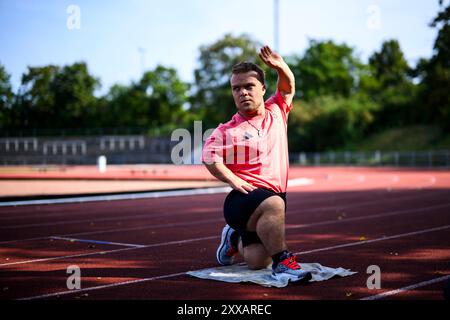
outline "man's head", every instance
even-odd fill
[[[242,62],[233,66],[230,82],[232,90],[232,94],[237,108],[244,116],[253,116],[257,114],[259,109],[264,107],[264,95],[266,91],[264,71],[254,63],[248,62]]]

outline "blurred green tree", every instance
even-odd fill
[[[232,97],[229,80],[231,75],[231,70],[234,65],[242,61],[249,61],[259,64],[264,70],[268,69],[260,62],[258,55],[258,48],[262,46],[247,35],[235,36],[228,34],[213,44],[200,47],[199,67],[194,71],[195,79],[195,90],[192,100],[192,111],[201,119],[208,128],[214,127],[230,118],[237,111]]]
[[[10,76],[7,72],[3,65],[0,62],[0,128],[3,129],[9,124],[10,119],[10,115],[13,102],[14,95],[12,89],[10,81]]]
[[[333,150],[359,140],[367,134],[374,120],[374,113],[379,107],[376,102],[365,95],[356,94],[349,97],[325,96],[317,97],[309,101],[300,103],[296,102],[289,116],[289,125],[288,132],[290,151],[322,151]]]
[[[406,60],[397,40],[383,41],[381,51],[373,53],[369,60],[369,64],[373,67],[374,75],[384,89],[390,86],[395,86],[400,83],[408,81],[409,74],[411,70]]]
[[[51,84],[60,68],[53,65],[49,65],[44,67],[28,67],[28,71],[22,75],[21,86],[17,94],[17,101],[12,110],[12,114],[11,129],[49,128],[54,128],[57,121],[55,114],[54,94],[51,90]]]
[[[168,130],[175,127],[186,125],[188,114],[187,109],[189,84],[184,82],[179,78],[175,69],[158,65],[154,70],[145,72],[139,82],[133,83],[129,86],[117,85],[112,86],[106,97],[106,103],[103,105],[102,112],[105,116],[105,121],[108,126],[131,127],[144,127],[153,130],[158,128],[163,129],[164,127]]]
[[[62,127],[75,128],[82,128],[88,126],[94,126],[99,123],[96,117],[96,98],[94,95],[95,90],[100,87],[100,81],[96,78],[90,75],[86,63],[82,62],[65,66],[56,74],[51,84],[50,90],[54,93],[55,112],[56,118]]]
[[[17,104],[13,109],[14,119],[13,128],[81,128],[85,126],[89,114],[95,114],[94,109],[96,100],[94,93],[95,89],[99,86],[99,81],[89,74],[87,66],[84,62],[79,62],[62,68],[52,65],[41,67],[28,67],[28,71],[22,77],[22,85],[17,96]]]
[[[382,43],[381,51],[372,53],[369,59],[369,69],[377,83],[366,91],[374,100],[378,102],[381,106],[375,113],[376,120],[374,124],[374,130],[391,127],[396,127],[416,123],[421,118],[417,111],[417,101],[418,87],[412,81],[413,73],[404,56],[404,54],[397,40],[387,40]]]
[[[450,4],[444,7],[444,1],[440,0],[441,10],[433,20],[430,26],[438,29],[438,34],[434,44],[434,49],[432,57],[428,60],[422,59],[418,65],[416,72],[421,82],[421,100],[423,104],[421,108],[422,114],[424,121],[438,123],[448,132],[450,132],[450,39]]]
[[[355,56],[354,49],[344,44],[337,44],[332,41],[320,41],[310,40],[308,48],[303,56],[294,56],[288,59],[290,65],[296,77],[296,97],[308,101],[320,96],[331,95],[349,97],[357,89],[361,71],[362,73],[364,67],[360,60]]]

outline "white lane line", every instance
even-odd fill
[[[139,249],[171,245],[177,245],[182,244],[199,241],[208,240],[219,238],[219,236],[209,236],[211,237],[206,237],[190,239],[160,243],[153,244],[147,245],[142,245],[138,247],[131,247],[119,249],[110,250],[106,251],[101,251],[88,253],[71,255],[54,257],[50,258],[46,258],[15,262],[0,264],[1,267],[15,265],[26,264],[31,263],[51,261],[65,259],[83,257],[95,255],[102,255],[106,254]]]
[[[338,197],[334,196],[318,199],[300,199],[298,198],[290,199],[290,203],[295,205],[296,202],[300,202],[304,204],[319,202],[323,202],[330,199],[335,201],[339,200],[350,199],[354,197],[354,195],[350,195],[340,196],[337,192],[333,192],[339,195]],[[16,220],[40,217],[52,217],[54,218],[62,216],[66,216],[66,214],[56,214],[58,215],[52,214],[41,215],[37,216],[37,214],[17,217],[13,216],[0,216],[0,221]],[[314,184],[314,179],[300,178],[296,179],[292,179],[287,182],[290,187],[291,182],[295,187],[297,184],[302,185],[308,185],[308,183],[313,182]],[[388,188],[385,190],[376,192],[375,194],[385,194],[386,191],[393,193],[397,191],[392,189],[392,184],[382,188]],[[149,217],[146,213],[145,215],[139,215],[128,217],[129,218],[134,218]],[[118,218],[104,218],[102,221],[118,220]],[[400,177],[394,176],[393,180],[394,184],[398,182]],[[410,187],[407,189],[414,190],[421,190],[421,187],[416,188],[414,187]],[[79,220],[80,223],[87,222],[87,220]],[[178,215],[177,213],[170,215]],[[89,220],[90,223],[93,220]],[[437,180],[433,177],[435,181]]]
[[[94,196],[88,196],[61,198],[52,199],[30,200],[0,202],[0,207],[7,206],[38,205],[47,204],[56,204],[79,203],[101,201],[126,200],[156,198],[167,197],[188,196],[199,195],[223,193],[227,193],[231,191],[231,187],[228,186],[224,187],[216,187],[169,191],[138,193],[112,195]],[[287,183],[291,186],[304,186],[314,184],[314,180],[305,178],[290,179]],[[364,181],[364,176],[357,176],[357,184]]]
[[[370,216],[350,218],[341,220],[331,220],[308,224],[294,225],[289,225],[286,229],[296,229],[335,224],[355,221],[372,219],[389,216],[400,215],[415,212],[426,211],[448,207],[450,207],[450,203],[439,205],[429,207],[416,209],[395,211],[372,215]],[[44,258],[36,260],[29,260],[0,264],[0,267],[19,264],[24,264],[69,258],[77,257],[79,255],[70,255],[68,256],[64,256],[48,258]],[[199,238],[177,241],[173,241],[170,243],[157,243],[149,245],[136,245],[136,248],[131,248],[134,249],[145,248],[163,246],[169,244],[180,244],[186,242],[196,241],[210,239],[210,237],[206,238]],[[101,254],[126,250],[127,249],[119,249],[117,250],[101,251]],[[219,222],[223,220],[222,219],[212,219],[201,223]],[[93,255],[98,254],[98,252],[92,252],[87,254],[83,254],[80,256]],[[191,222],[189,224],[198,224],[201,222]],[[350,245],[348,244],[342,244],[343,248]],[[146,227],[140,227],[140,229],[144,229]],[[365,240],[369,242],[373,240]],[[353,242],[349,244],[352,246]],[[137,227],[132,230],[138,229]],[[219,239],[219,236],[215,237]],[[88,241],[94,241],[93,239]],[[303,254],[306,252],[300,252]]]
[[[322,204],[328,202],[344,201],[349,202],[353,202],[357,201],[366,200],[365,198],[369,198],[374,202],[377,200],[373,200],[375,196],[379,197],[378,201],[396,201],[405,200],[424,197],[435,196],[443,194],[450,194],[449,190],[423,190],[419,191],[414,190],[408,191],[408,194],[398,197],[398,193],[391,190],[374,191],[370,190],[370,194],[362,196],[363,195],[356,195],[352,193],[339,194],[339,192],[329,192],[332,193],[336,193],[336,196],[318,197],[304,199],[297,196],[293,197],[293,196],[288,197],[288,206],[290,207],[298,205],[310,204],[317,203]],[[386,199],[386,195],[390,197],[389,199]]]
[[[54,220],[60,217],[67,217],[67,216],[76,218],[81,215],[82,217],[86,216],[91,217],[93,212],[87,211],[91,209],[82,208],[76,212],[65,212],[62,210],[57,212],[53,212],[45,214],[42,214],[38,207],[34,214],[26,215],[16,216],[17,212],[9,213],[9,216],[0,216],[0,224],[6,221],[17,220],[33,219],[50,218]],[[126,216],[126,218],[155,217],[160,217],[170,215],[181,215],[178,213],[167,214],[168,211],[174,211],[180,208],[178,204],[174,205],[172,202],[163,207],[156,208],[156,214],[152,215],[148,213],[136,215],[132,215]],[[124,211],[128,211],[132,210],[135,211],[135,206],[131,202],[129,205],[119,208],[119,210]],[[188,214],[192,212],[195,213],[195,209],[188,208],[184,208],[185,209],[181,214]],[[103,215],[109,216],[110,212],[104,210],[109,210],[109,208],[102,208],[100,214]],[[108,221],[107,219],[111,219],[116,220],[121,218],[116,217],[110,218],[99,218],[99,220]],[[211,210],[206,211],[211,213]],[[161,213],[162,209],[164,213]],[[80,221],[87,220],[84,219]]]
[[[60,198],[52,199],[30,200],[14,201],[0,202],[0,207],[11,206],[33,205],[54,204],[81,203],[87,202],[102,201],[125,200],[145,199],[167,197],[188,196],[212,194],[227,193],[231,191],[231,187],[227,186],[221,187],[202,188],[171,191],[136,193],[112,195],[94,196],[88,196]],[[296,178],[288,181],[289,186],[304,186],[314,184],[314,180],[305,178]]]
[[[154,192],[111,195],[95,196],[89,196],[65,198],[49,199],[16,201],[0,202],[0,207],[5,206],[39,205],[46,204],[55,204],[78,203],[101,201],[126,200],[142,199],[167,197],[188,196],[224,193],[231,191],[231,187],[225,186],[227,187],[221,187],[203,188],[182,190]]]
[[[52,235],[56,237],[73,236],[81,236],[111,233],[125,231],[133,231],[144,230],[154,228],[159,228],[185,226],[196,224],[193,222],[182,222],[178,223],[174,223],[151,225],[142,225],[138,227],[120,228],[104,230],[81,232],[66,234]],[[15,240],[0,241],[0,245],[23,242],[48,239],[51,236],[46,236],[42,237],[38,237]],[[295,214],[298,212],[305,213],[329,210],[334,212],[338,207],[320,207],[318,208],[314,208],[307,210],[297,210],[289,215]],[[351,209],[366,204],[378,203],[380,201],[378,200],[360,203],[344,207],[339,207],[339,210]],[[413,196],[409,196],[383,200],[383,203],[394,201],[402,201],[410,199],[416,199],[419,197],[415,195]],[[197,220],[197,224],[209,222],[216,222],[220,219],[210,219],[206,220]],[[436,195],[436,193],[432,193],[428,194],[421,194],[419,198],[425,198]],[[145,216],[149,218],[164,216],[162,213],[161,215]],[[420,208],[420,210],[435,208],[433,207]],[[357,217],[342,220],[351,221],[350,219],[359,219]],[[125,218],[128,220],[136,216],[133,216]],[[381,215],[386,214],[390,214],[391,212],[381,213]],[[327,224],[331,221],[325,221],[324,224]],[[172,216],[177,214],[168,214]],[[110,219],[117,220],[116,218],[112,218]],[[320,221],[317,225],[321,225]],[[123,221],[123,218],[119,219]],[[104,218],[99,220],[105,220]]]
[[[103,234],[127,231],[135,231],[156,228],[168,228],[206,223],[223,221],[223,219],[216,218],[218,219],[199,220],[195,222],[186,222],[174,223],[142,225],[138,227],[121,228],[73,233],[68,234],[52,235],[56,237],[81,236]],[[368,216],[343,219],[339,221],[333,220],[329,220],[312,224],[308,224],[304,226],[316,226],[341,222],[359,220],[362,218],[368,218],[381,217],[387,215],[393,215],[419,211],[435,209],[436,207],[447,206],[446,204],[440,204],[440,205],[414,209],[410,209],[398,211],[390,211],[383,213]],[[297,210],[290,213],[290,217],[298,212],[305,213],[323,211],[329,210],[335,212],[337,209],[344,210],[375,203],[379,203],[379,199],[372,201],[364,202],[342,207],[324,207],[314,208],[307,210]],[[52,236],[45,236],[43,237],[39,237],[15,240],[0,241],[0,245],[47,239]],[[394,201],[401,201],[419,198],[415,195],[413,196],[409,196],[383,200],[383,203]],[[436,195],[436,193],[431,193],[426,195],[422,194],[421,193],[420,198],[425,198]],[[292,225],[288,228],[302,228],[302,225]],[[153,218],[161,215],[156,215],[154,216],[148,216],[148,218]],[[127,217],[127,219],[134,218],[132,217]]]
[[[31,200],[0,202],[0,207],[5,206],[38,205],[47,204],[85,203],[83,202],[104,201],[123,200],[142,199],[168,197],[186,196],[201,195],[223,193],[227,193],[231,191],[231,187],[226,186],[224,187],[218,187],[202,188],[171,191],[152,192],[123,194],[114,195],[92,196],[70,197],[64,198],[51,199]],[[314,184],[314,179],[299,178],[288,181],[292,186],[302,186]]]
[[[58,235],[54,235],[39,237],[16,240],[12,240],[0,242],[0,244],[9,244],[13,243],[30,241],[41,240],[45,240],[51,237],[83,236],[90,235],[105,234],[118,232],[131,231],[145,230],[149,229],[170,228],[182,226],[186,226],[202,224],[204,223],[224,221],[223,218],[217,218],[213,219],[206,219],[202,220],[185,222],[175,223],[153,224],[148,224],[137,227],[120,228],[92,231],[75,233]]]
[[[24,224],[5,226],[0,226],[0,230],[15,229],[42,227],[76,224],[99,222],[119,221],[144,218],[166,217],[179,215],[179,213],[163,213],[153,215],[145,214],[123,217],[104,218],[96,219],[87,219],[52,222],[29,224]],[[332,211],[337,210],[341,210],[359,207],[360,206],[368,205],[380,202],[380,199],[362,202],[361,202],[346,206],[337,206],[335,205],[301,210],[302,213],[314,212],[330,210]],[[428,194],[409,195],[402,197],[397,197],[389,199],[382,199],[383,203],[395,201],[402,201],[411,199],[424,198],[430,197],[442,193],[447,193],[447,191],[443,191],[441,192],[436,192]],[[289,202],[289,207],[296,204],[292,202]],[[5,242],[0,241],[0,244]]]
[[[295,178],[297,179],[292,179],[288,180],[288,187],[304,186],[311,185],[315,183],[314,179],[304,178]]]
[[[443,226],[429,229],[426,229],[417,231],[384,237],[361,241],[348,243],[324,248],[311,250],[307,251],[303,251],[295,253],[300,255],[330,250],[348,247],[360,245],[364,244],[377,242],[404,237],[422,234],[437,231],[444,230],[450,228],[450,225]]]
[[[450,203],[438,205],[429,207],[405,210],[393,211],[374,215],[337,220],[329,220],[315,223],[295,225],[289,225],[286,229],[296,229],[336,224],[361,220],[365,220],[374,219],[382,217],[406,214],[413,212],[428,211],[441,208],[450,207]],[[47,261],[49,261],[45,259],[54,260],[70,258],[74,257],[70,255],[71,256],[64,256],[48,258],[44,258],[36,260],[29,260],[0,264],[0,267],[18,264],[23,264]],[[176,226],[197,225],[201,223],[219,222],[223,220],[218,218],[217,219],[213,219],[202,221],[174,224],[170,224],[170,226]],[[158,243],[160,244],[142,245],[138,245],[138,248],[144,248],[162,246],[166,243]],[[155,228],[155,225],[148,227],[141,227],[131,228],[125,231],[148,229],[146,228]],[[190,242],[191,240],[196,241],[203,238],[197,238],[193,239],[184,240]],[[82,235],[91,235],[95,232],[86,232]],[[88,254],[84,254],[81,256],[90,255],[94,255],[98,253],[93,252]],[[110,231],[96,232],[104,234],[113,231],[109,230]],[[104,251],[101,253],[108,252],[118,252],[113,250],[108,251]],[[173,244],[180,244],[180,241],[174,241]],[[347,247],[347,244],[342,245]],[[117,249],[120,251],[124,249]],[[167,225],[161,225],[166,227]],[[124,231],[122,228],[120,231]]]
[[[393,290],[379,294],[359,299],[362,300],[377,300],[382,299],[386,297],[402,293],[407,291],[416,289],[421,287],[426,286],[444,281],[448,279],[450,279],[450,275],[449,275],[441,277],[422,282],[411,285],[394,290]]]
[[[166,197],[189,196],[211,194],[226,193],[231,191],[231,187],[228,186],[224,187],[216,187],[169,191],[124,194],[113,195],[95,196],[88,196],[52,199],[31,200],[0,202],[0,207],[11,206],[36,205],[43,204],[58,204],[77,203],[120,200],[129,200]],[[346,187],[366,182],[366,176],[361,174],[356,177],[356,183],[345,184],[338,187],[346,186]],[[436,182],[436,178],[432,175],[431,183],[414,188],[419,189],[432,185]],[[303,182],[299,182],[301,178],[297,179],[293,179],[294,186],[298,183],[304,183],[305,179]],[[352,177],[356,174],[350,174],[344,175],[342,176],[350,176]],[[331,181],[333,176],[331,174],[328,179]],[[308,185],[307,183],[302,185]]]
[[[72,242],[90,243],[95,244],[102,244],[118,246],[133,247],[139,248],[145,245],[134,244],[122,243],[106,241],[94,240],[86,239],[82,239],[63,237],[53,236],[49,239],[62,240]]]
[[[25,297],[17,300],[27,300],[40,299],[71,294],[76,294],[82,292],[108,288],[131,284],[141,282],[146,282],[166,278],[177,277],[175,276],[185,275],[187,271],[185,272],[170,274],[154,277],[141,279],[132,281],[128,281],[105,285],[100,286],[96,286],[83,289],[65,291],[42,295],[36,296]],[[368,243],[402,237],[406,237],[412,235],[422,234],[446,229],[450,227],[450,225],[434,228],[421,230],[413,232],[396,235],[374,239],[367,241],[362,241],[324,248],[321,248],[313,250],[295,253],[296,254],[305,254],[329,250],[332,250],[336,248],[354,246],[362,245]],[[132,250],[136,248],[127,248],[123,249],[115,250],[115,252],[119,251]],[[210,239],[215,238],[219,238],[219,236],[215,236],[213,237],[209,237]]]
[[[15,229],[31,228],[38,227],[43,227],[74,224],[91,223],[105,222],[120,221],[124,221],[124,220],[128,221],[132,219],[139,219],[144,218],[151,219],[165,217],[169,217],[179,215],[179,213],[162,213],[153,215],[145,214],[129,216],[125,216],[109,218],[92,219],[74,220],[54,222],[39,223],[31,224],[24,224],[5,226],[0,227],[0,230]],[[210,213],[214,211],[206,211],[206,213]],[[184,216],[188,213],[183,213]]]
[[[344,206],[334,205],[335,206],[321,207],[302,210],[302,209],[295,210],[291,210],[291,215],[293,212],[306,213],[326,211],[332,211],[335,213],[337,209],[339,211],[347,209],[356,208],[363,206],[374,204],[378,204],[381,202],[380,201],[384,204],[388,202],[392,202],[403,201],[411,199],[416,199],[420,198],[421,199],[426,198],[430,196],[434,196],[436,194],[430,194],[430,195],[410,196],[401,197],[397,198],[389,199],[384,199],[380,200],[380,199],[362,202]]]
[[[351,194],[345,194],[347,195],[332,196],[316,199],[301,199],[298,197],[293,197],[289,198],[289,203],[290,207],[295,206],[299,204],[302,205],[316,203],[320,203],[320,204],[331,201],[336,201],[347,200],[351,202],[350,200],[355,198],[355,195]],[[383,199],[383,202],[390,201],[398,201],[435,196],[448,193],[450,194],[447,190],[441,191],[411,191],[416,194],[399,197],[392,196],[390,199]],[[150,219],[162,217],[167,217],[183,215],[188,213],[191,211],[183,211],[183,213],[177,212],[169,213],[143,214],[126,216],[126,220],[135,219],[146,218]],[[58,224],[65,223],[76,223],[118,221],[123,221],[125,217],[108,217],[110,218],[87,219],[71,220],[63,222],[53,222]],[[12,216],[8,217],[0,217],[0,222],[10,220],[19,220],[31,218],[37,218],[37,214],[30,216],[26,216],[16,217]],[[0,241],[0,244],[18,241],[37,240],[49,237],[38,237],[36,238],[30,238],[14,240]],[[0,227],[0,229],[17,228],[22,228],[28,226],[24,224],[18,225]],[[67,214],[56,215],[53,214],[49,215],[39,215],[39,218],[43,217],[50,217],[55,218],[61,216],[67,216]],[[383,196],[387,195],[386,191],[381,191],[373,194]],[[206,214],[215,212],[215,209],[200,212]],[[30,227],[43,226],[42,224],[29,224]],[[358,201],[362,200],[360,196],[357,196]],[[51,223],[42,223],[47,226]],[[373,203],[377,201],[375,200],[368,203]],[[426,192],[430,194],[423,194]],[[346,209],[347,207],[341,208]],[[317,210],[318,208],[313,209]]]
[[[116,283],[105,285],[87,288],[85,289],[76,290],[69,292],[63,292],[32,297],[17,299],[18,300],[27,300],[42,299],[57,296],[65,295],[71,293],[76,293],[97,290],[107,288],[111,288],[113,287],[126,285],[139,283],[144,282],[157,280],[174,277],[184,275],[187,273],[185,272],[179,272],[181,273],[176,273],[165,275],[148,278],[134,280]]]
[[[355,217],[351,218],[347,218],[340,220],[329,220],[316,223],[306,224],[292,224],[286,225],[286,230],[294,229],[311,227],[327,225],[349,222],[379,218],[383,217],[394,216],[412,213],[437,209],[450,207],[450,203],[446,203],[448,204],[443,204],[431,206],[425,208],[407,209],[401,210],[382,213],[364,216]]]

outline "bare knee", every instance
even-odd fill
[[[284,214],[285,208],[285,204],[282,198],[278,196],[271,196],[263,201],[259,206],[260,210],[264,213],[279,214]]]
[[[247,261],[247,265],[249,269],[254,270],[258,270],[266,268],[269,264],[270,264],[271,260],[270,258],[264,258],[266,259],[251,261]]]
[[[244,259],[247,264],[248,268],[252,270],[256,270],[265,268],[271,263],[271,259],[267,252],[262,244],[254,244],[247,246],[244,250]]]
[[[258,221],[263,215],[267,216],[278,217],[284,217],[285,208],[285,204],[282,198],[278,196],[271,196],[263,201],[257,208],[250,218],[247,224],[247,229],[251,231],[256,231],[256,226]]]

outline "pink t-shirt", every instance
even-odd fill
[[[237,176],[255,186],[269,189],[278,192],[286,192],[289,166],[287,135],[287,124],[288,114],[292,107],[292,104],[288,106],[278,91],[265,102],[265,115],[246,119],[237,112],[231,120],[218,126],[207,140],[203,148],[202,161],[206,163],[223,163]]]

